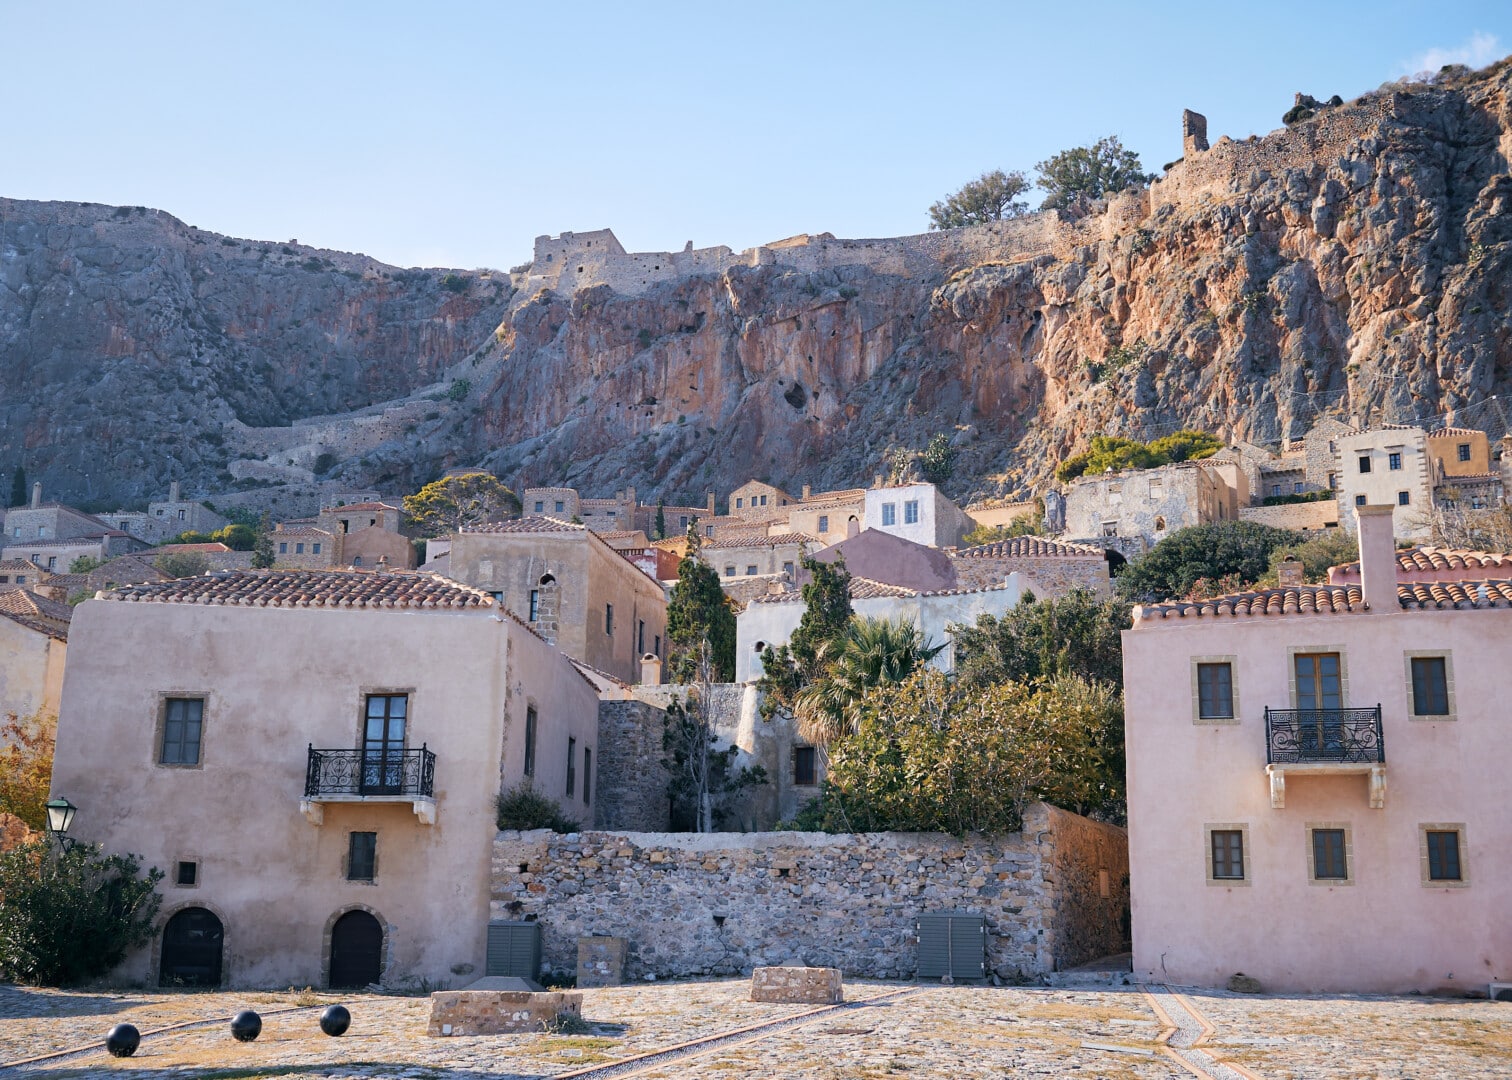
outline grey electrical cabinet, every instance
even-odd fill
[[[918,943],[917,976],[922,979],[978,980],[987,978],[986,950],[988,946],[985,915],[962,912],[932,912],[919,915],[916,921],[916,934]]]
[[[485,975],[515,977],[534,981],[540,977],[541,945],[540,925],[536,922],[491,921],[488,926],[486,965]]]

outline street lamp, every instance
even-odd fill
[[[54,835],[65,850],[69,849],[77,842],[66,836],[78,808],[69,802],[65,797],[60,796],[45,803],[48,830]]]

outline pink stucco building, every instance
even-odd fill
[[[1241,971],[1276,991],[1486,990],[1488,982],[1512,979],[1512,923],[1505,906],[1512,891],[1512,817],[1505,804],[1512,767],[1512,665],[1512,581],[1399,582],[1389,506],[1358,509],[1363,569],[1358,584],[1286,587],[1208,600],[1142,606],[1124,637],[1134,970],[1140,977],[1212,986]]]

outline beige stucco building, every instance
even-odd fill
[[[1354,509],[1371,505],[1393,506],[1395,536],[1426,541],[1431,531],[1425,516],[1432,504],[1433,466],[1424,429],[1411,426],[1388,426],[1382,428],[1341,435],[1335,439],[1337,487],[1341,526],[1352,531],[1355,525]]]
[[[640,678],[640,657],[650,652],[665,657],[666,597],[661,585],[584,525],[529,514],[519,519],[467,528],[452,538],[447,573],[451,578],[487,592],[568,655],[629,683]]]
[[[1175,983],[1219,985],[1240,971],[1272,991],[1485,991],[1490,980],[1512,980],[1512,924],[1505,912],[1512,885],[1512,819],[1504,806],[1512,753],[1503,701],[1512,693],[1506,658],[1512,650],[1512,582],[1398,581],[1389,504],[1359,511],[1362,573],[1359,584],[1291,586],[1196,602],[1173,602],[1135,608],[1133,629],[1123,632],[1135,977]]]
[[[468,984],[484,972],[495,795],[526,777],[576,819],[592,821],[598,696],[567,659],[481,592],[428,574],[276,571],[228,572],[116,590],[77,608],[59,723],[52,791],[79,806],[71,835],[114,851],[134,851],[167,874],[154,942],[126,958],[114,978],[149,985],[282,986]]]
[[[59,708],[72,609],[24,586],[0,590],[0,724],[11,714],[24,718],[36,715],[56,716]]]

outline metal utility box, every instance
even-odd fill
[[[532,922],[491,921],[488,926],[486,965],[485,975],[515,977],[534,981],[540,977],[541,947],[540,924]]]
[[[986,919],[984,915],[964,912],[932,912],[919,915],[916,921],[916,933],[918,944],[917,977],[948,980],[981,980],[987,977],[987,940]]]

